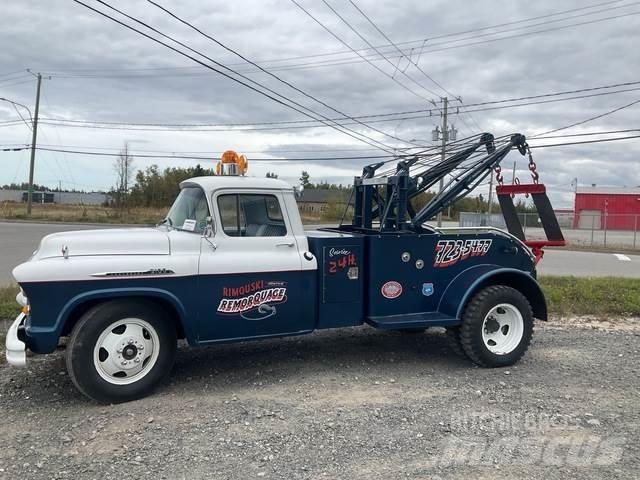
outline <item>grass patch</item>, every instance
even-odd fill
[[[0,205],[0,219],[41,221],[48,222],[98,223],[125,224],[156,224],[166,216],[168,208],[132,208],[128,210],[120,210],[103,206],[83,205],[37,204],[33,205],[31,217],[26,216],[26,204],[5,202]]]
[[[0,287],[0,319],[10,319],[16,317],[19,312],[20,307],[16,301],[16,296],[19,290],[18,286],[9,286],[7,287]]]
[[[137,207],[122,211],[114,208],[90,205],[33,204],[32,215],[28,217],[26,211],[26,205],[21,203],[3,202],[0,205],[0,220],[26,220],[46,222],[53,222],[123,224],[134,224],[151,225],[156,224],[164,218],[170,208]],[[301,212],[301,217],[304,224],[338,223],[342,216],[342,209],[328,212]],[[346,217],[346,221],[350,221],[350,217]]]
[[[640,279],[611,277],[581,278],[566,276],[541,276],[539,280],[547,300],[550,314],[563,315],[629,316],[640,316]]]
[[[10,286],[8,287],[0,287],[0,364],[4,363],[5,359],[4,354],[4,349],[6,333],[10,325],[10,322],[16,317],[19,312],[19,306],[16,302],[15,298],[18,291],[18,286]]]

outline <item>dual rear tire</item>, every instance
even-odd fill
[[[483,289],[474,295],[465,308],[461,325],[447,328],[447,338],[450,348],[457,354],[468,358],[479,366],[491,368],[511,366],[519,361],[529,347],[533,331],[533,315],[531,307],[527,299],[520,291],[504,285],[494,285]]]

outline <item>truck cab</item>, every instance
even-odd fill
[[[8,332],[6,354],[10,365],[25,366],[28,354],[51,354],[66,336],[66,363],[72,380],[81,392],[101,402],[121,402],[144,396],[169,373],[175,357],[177,339],[184,339],[192,346],[310,333],[318,329],[369,325],[383,330],[418,331],[434,326],[445,327],[453,349],[481,365],[490,367],[511,365],[523,355],[531,338],[533,318],[546,319],[546,304],[535,278],[535,258],[525,244],[511,234],[495,229],[439,229],[425,225],[417,230],[372,231],[340,226],[304,231],[292,186],[280,180],[236,175],[218,175],[188,179],[180,184],[180,192],[164,220],[155,227],[57,233],[44,238],[31,258],[12,272],[21,289],[17,299],[23,308]]]

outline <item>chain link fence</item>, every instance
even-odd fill
[[[640,214],[632,214],[581,213],[577,215],[572,212],[562,212],[556,214],[560,226],[569,245],[604,248],[640,250]],[[507,229],[502,214],[491,214],[468,212],[460,212],[459,227],[477,227],[488,226]],[[544,239],[545,235],[539,217],[536,213],[520,213],[519,217],[527,239]]]

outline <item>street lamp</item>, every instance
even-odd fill
[[[25,105],[8,99],[4,97],[0,97],[0,100],[10,103],[15,106],[19,106],[24,108],[29,112],[29,116],[32,124],[33,122],[33,118],[30,108]]]

